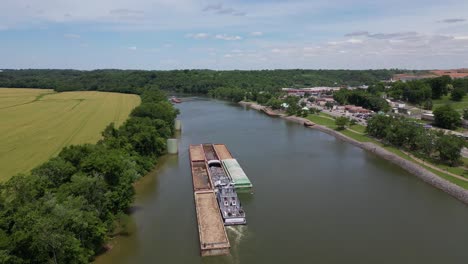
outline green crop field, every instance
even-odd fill
[[[96,92],[72,92],[56,93],[52,90],[28,89],[18,89],[0,88],[0,181],[3,181],[18,173],[27,172],[36,166],[46,161],[51,157],[58,154],[63,147],[74,144],[87,143],[96,143],[101,137],[101,133],[107,125],[113,122],[118,126],[126,120],[132,109],[140,104],[140,96],[127,94]]]

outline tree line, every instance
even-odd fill
[[[109,236],[119,223],[119,219],[123,219],[133,201],[135,193],[133,183],[153,168],[158,157],[166,152],[166,139],[174,133],[174,121],[178,112],[167,100],[167,96],[159,90],[140,90],[142,103],[133,110],[128,120],[118,129],[111,123],[102,133],[102,139],[96,144],[76,145],[64,148],[57,156],[35,168],[28,174],[16,175],[0,185],[0,263],[22,264],[31,263],[67,263],[72,264],[89,263],[97,253],[101,252]]]
[[[443,132],[425,128],[421,125],[407,118],[395,116],[377,115],[368,120],[366,131],[369,135],[381,140],[385,143],[413,152],[421,156],[440,163],[445,163],[454,166],[460,164],[461,153],[461,149],[466,144],[464,140],[453,135],[444,134]]]
[[[284,87],[336,86],[343,85],[358,85],[390,79],[393,74],[404,72],[400,70],[305,70],[297,69],[293,70],[227,71],[195,70],[151,71],[129,70],[99,70],[89,71],[67,70],[3,70],[0,74],[0,87],[25,88],[50,88],[58,91],[85,90],[109,91],[131,93],[140,87],[155,88],[179,92],[205,94],[209,91],[219,87],[225,87],[243,89],[247,89],[251,91],[272,91]]]
[[[427,110],[431,110],[433,105],[432,100],[438,99],[451,93],[451,100],[456,101],[461,101],[468,91],[468,79],[457,79],[453,80],[448,76],[443,76],[439,77],[421,80],[416,80],[405,82],[401,82],[401,81],[393,83],[387,94],[393,98],[399,100],[403,100],[421,106]]]
[[[351,90],[345,89],[341,89],[338,91],[333,93],[333,97],[335,101],[342,105],[349,104],[360,106],[367,109],[377,112],[381,111],[386,112],[391,109],[386,100],[381,97],[381,96],[370,93],[365,90],[361,89]]]

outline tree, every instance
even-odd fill
[[[432,110],[433,106],[433,103],[431,99],[427,99],[424,103],[423,105],[423,109],[426,110]]]
[[[466,95],[466,92],[464,88],[460,87],[454,89],[451,94],[451,100],[456,101],[462,101],[463,97]]]
[[[465,108],[463,111],[463,119],[468,120],[468,108]]]
[[[274,97],[272,98],[268,101],[266,105],[276,110],[276,109],[280,109],[281,107],[282,101],[279,99]]]
[[[370,135],[380,139],[382,139],[386,137],[388,129],[393,122],[393,118],[383,115],[375,115],[370,119],[368,120],[368,124],[366,128],[366,132]]]
[[[445,105],[438,108],[433,112],[434,114],[434,124],[439,127],[449,129],[456,129],[456,128],[461,126],[461,119],[460,114],[449,105]]]
[[[428,81],[431,86],[432,92],[432,98],[435,99],[440,99],[444,94],[445,96],[448,92],[448,85],[451,84],[452,80],[451,80],[450,76],[445,75],[440,77],[429,79],[429,81]]]
[[[453,166],[457,164],[459,162],[461,155],[461,150],[464,145],[464,140],[452,135],[443,135],[437,140],[436,147],[437,151],[439,152],[439,158],[443,161],[448,163]]]
[[[295,96],[288,96],[284,101],[287,105],[288,103],[288,107],[286,111],[289,115],[295,115],[300,110],[300,106],[298,104],[299,98]]]
[[[346,117],[341,116],[343,117],[339,117],[335,119],[335,123],[337,127],[338,130],[344,130],[347,125],[348,125],[349,121],[350,120]]]
[[[60,157],[55,157],[47,162],[32,170],[32,175],[39,177],[43,177],[45,181],[49,182],[51,187],[55,188],[69,181],[71,177],[78,170],[69,162]]]

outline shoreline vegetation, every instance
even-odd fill
[[[426,164],[418,163],[412,156],[393,147],[388,147],[384,146],[378,141],[366,136],[358,131],[352,131],[348,130],[338,131],[324,125],[319,124],[306,118],[281,114],[273,110],[266,110],[265,106],[252,102],[242,101],[238,103],[258,111],[265,112],[267,115],[280,117],[290,121],[295,122],[320,131],[352,144],[360,148],[375,154],[380,157],[398,166],[429,184],[449,194],[468,205],[468,181],[457,178],[430,167]]]
[[[0,263],[22,264],[27,263],[62,263],[77,264],[88,263],[101,253],[106,252],[108,240],[125,226],[135,195],[135,183],[155,167],[160,157],[166,153],[166,140],[175,134],[174,122],[178,112],[168,101],[165,93],[156,89],[141,89],[132,92],[141,96],[141,104],[132,111],[128,119],[117,129],[112,122],[102,133],[102,139],[95,144],[72,145],[61,150],[59,154],[26,174],[15,175],[5,182],[0,182]]]

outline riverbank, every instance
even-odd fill
[[[311,126],[306,126],[323,132],[350,143],[360,148],[373,153],[384,159],[389,161],[421,179],[427,183],[449,194],[468,205],[468,190],[447,180],[416,163],[406,159],[372,142],[362,142],[347,136],[337,131],[318,124],[314,124]],[[279,115],[279,117],[304,125],[310,123],[311,121],[305,118],[294,116]],[[250,102],[240,102],[240,104],[259,111],[263,110],[264,106]]]

